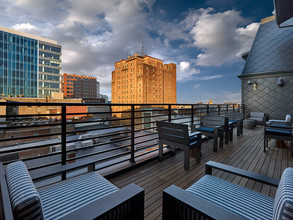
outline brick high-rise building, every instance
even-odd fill
[[[62,76],[62,80],[61,84],[63,93],[65,98],[78,98],[93,99],[97,99],[97,81],[96,77],[85,76],[81,75],[63,73]]]
[[[169,64],[163,64],[163,61],[146,55],[142,56],[136,54],[126,59],[115,63],[115,71],[112,72],[112,103],[138,103],[136,104],[145,103],[176,103],[176,64],[171,63]],[[128,107],[113,107],[113,111],[118,111],[130,108]]]

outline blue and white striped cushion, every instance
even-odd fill
[[[90,173],[55,184],[39,189],[39,193],[42,201],[45,219],[52,219],[56,220],[86,205],[107,195],[119,190],[117,187],[100,175],[94,172]]]
[[[293,168],[287,168],[283,173],[276,194],[274,208],[274,220],[285,219],[293,219]]]
[[[222,207],[231,212],[243,217],[247,219],[272,219],[273,214],[274,200],[273,198],[264,195],[224,180],[210,175],[206,175],[186,190],[187,191],[203,198]]]
[[[21,161],[19,161],[8,164],[6,170],[6,176],[8,189],[11,203],[13,211],[14,219],[44,219],[40,197],[32,181],[25,164]]]

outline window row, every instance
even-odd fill
[[[60,53],[61,51],[61,47],[56,47],[54,46],[41,43],[38,45],[40,45],[40,49],[51,51]]]

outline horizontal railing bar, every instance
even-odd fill
[[[107,142],[101,143],[95,145],[84,147],[77,149],[68,150],[65,152],[69,152],[82,150],[92,148],[98,147],[109,144],[113,144],[118,143],[124,141],[130,140],[131,139],[130,137],[122,140],[120,140]],[[127,146],[129,146],[128,144]]]
[[[150,139],[138,142],[135,143],[135,145],[141,144],[151,141],[156,140],[159,138],[157,137]]]
[[[10,141],[17,140],[28,139],[37,137],[34,135],[32,136],[26,136],[22,137],[10,138],[8,140],[8,138],[0,140],[3,142],[4,141]],[[57,136],[63,134],[61,133],[52,133],[54,134],[49,134],[39,135],[37,136],[38,138],[41,137],[45,137],[57,135]],[[40,141],[42,141],[41,139]]]
[[[60,142],[56,142],[58,143],[53,143],[41,145],[36,146],[24,147],[16,149],[2,150],[0,152],[1,154],[5,154],[19,151],[32,150],[39,148],[41,148],[49,146],[59,145],[62,143]],[[30,142],[32,143],[22,143],[25,144],[31,144],[35,142]],[[10,146],[7,148],[11,147],[18,146],[16,145],[11,145],[13,146]]]
[[[60,154],[61,154],[61,150],[60,152],[56,152],[44,155],[39,155],[34,157],[24,158],[20,159],[23,161],[29,161],[31,160],[43,158],[53,156]],[[5,161],[5,164],[7,164],[20,160],[18,159],[14,159],[16,160]]]
[[[149,118],[160,117],[165,116],[169,117],[168,116],[167,114],[163,114],[159,115],[154,115],[148,116],[136,117],[133,119],[138,119]]]
[[[38,166],[36,166],[28,168],[29,172],[30,171],[43,168],[50,166],[57,165],[57,164],[61,164],[61,159],[60,161],[52,162],[54,163],[49,163]]]
[[[28,128],[41,127],[47,127],[60,126],[61,124],[62,123],[58,123],[54,124],[44,124],[38,125],[22,126],[12,126],[0,128],[4,130],[11,129],[13,130],[14,129]]]
[[[189,104],[169,103],[122,103],[57,103],[51,102],[53,103],[41,102],[16,102],[18,103],[12,102],[2,102],[1,101],[0,106],[4,105],[9,106],[16,106],[14,105],[21,106],[163,106],[161,105],[165,106],[169,105],[174,106],[192,106],[190,105],[198,106],[196,105],[205,106],[213,106],[217,107],[219,104]],[[220,104],[222,106],[226,106],[226,104]],[[243,104],[238,104],[241,105]]]
[[[102,167],[100,167],[97,169],[95,169],[96,171],[104,169],[118,164],[129,161],[131,159],[129,158],[125,158],[127,159],[123,159],[113,163],[107,165]],[[132,166],[132,163],[129,164]]]
[[[69,122],[65,123],[68,124],[81,124],[85,123],[83,124],[90,123],[95,123],[104,122],[111,121],[109,122],[116,121],[130,120],[132,118],[121,118],[117,119],[115,118],[113,119],[106,119],[95,121],[83,121]]]
[[[128,147],[129,146],[131,145],[125,145],[123,146],[117,147],[110,149],[102,150],[95,152],[95,155],[97,155],[101,154],[106,153],[120,149],[124,149]],[[85,155],[81,155],[84,156],[92,156],[91,154],[87,154]],[[67,152],[71,152],[76,150],[69,150],[71,151],[67,151]],[[77,149],[80,150],[82,149]]]
[[[131,125],[123,125],[119,126],[111,127],[106,128],[108,127],[104,128],[102,128],[96,129],[98,128],[87,129],[76,131],[65,132],[67,133],[65,134],[73,134],[77,132],[81,132],[94,131],[105,130],[115,128],[119,128],[123,127],[124,128],[129,126]]]
[[[103,162],[105,161],[116,158],[122,156],[124,156],[130,154],[130,150],[129,152],[117,154],[116,155],[103,158],[96,161],[94,162],[97,163]],[[73,160],[80,159],[91,156],[95,156],[97,154],[95,153],[91,153],[93,154],[89,154],[80,156],[73,158],[67,159],[66,162],[72,161]]]

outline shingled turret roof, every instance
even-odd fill
[[[274,20],[261,24],[256,35],[247,59],[244,67],[241,76],[256,74],[268,74],[293,72],[293,27],[289,28],[279,28]],[[293,19],[291,19],[290,23],[293,24]]]

